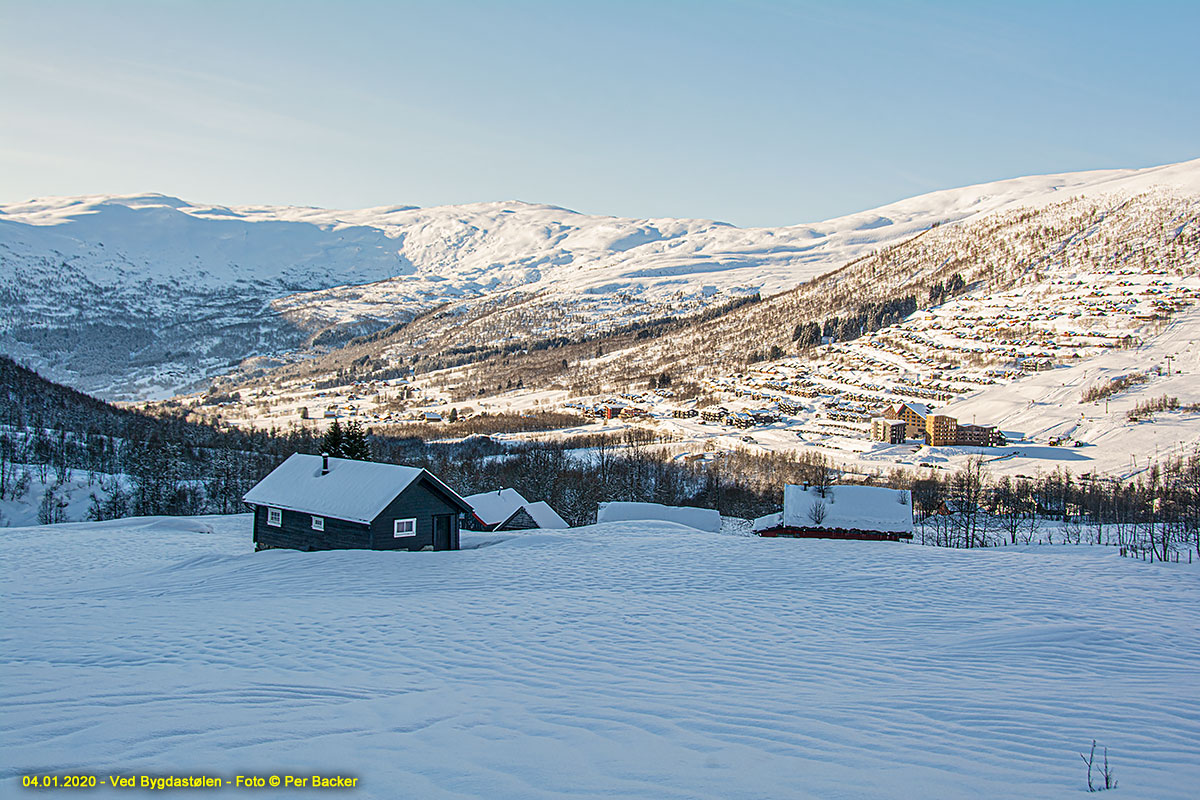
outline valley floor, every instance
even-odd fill
[[[1060,798],[1087,792],[1081,753],[1095,740],[1107,748],[1124,798],[1188,799],[1200,782],[1200,568],[1120,559],[1113,548],[1078,546],[955,551],[888,543],[775,540],[697,532],[667,523],[612,523],[563,532],[465,536],[460,553],[252,552],[249,516],[138,519],[7,530],[0,535],[2,561],[0,783],[9,795],[30,772],[358,776],[357,798],[745,797]]]

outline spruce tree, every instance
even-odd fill
[[[369,446],[366,439],[366,434],[360,423],[356,420],[352,420],[345,429],[342,447],[342,458],[369,461],[371,457]]]
[[[322,439],[321,448],[322,453],[326,454],[332,457],[345,457],[344,453],[345,447],[345,438],[339,420],[335,418],[332,425],[326,431]]]

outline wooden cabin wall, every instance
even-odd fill
[[[325,531],[314,531],[311,526],[312,514],[284,509],[282,513],[282,526],[276,527],[267,525],[268,507],[256,506],[254,513],[254,542],[265,546],[303,550],[366,549],[371,548],[371,529],[368,525],[325,517]]]

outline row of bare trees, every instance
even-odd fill
[[[918,525],[918,539],[927,544],[956,547],[971,547],[1038,542],[1091,543],[1149,549],[1166,561],[1174,551],[1192,548],[1200,556],[1200,452],[1156,463],[1134,478],[1119,480],[1088,474],[1078,476],[1064,470],[1034,477],[990,477],[982,459],[971,459],[962,469],[944,476],[925,476],[912,480],[912,498]]]

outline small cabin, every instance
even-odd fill
[[[550,505],[542,501],[531,503],[515,489],[504,488],[498,490],[471,495],[464,498],[473,509],[474,513],[465,518],[468,529],[482,531],[498,531],[544,529],[564,529],[570,526]]]
[[[671,522],[704,531],[719,532],[722,526],[720,514],[718,510],[693,507],[670,506],[649,502],[633,502],[618,501],[600,503],[597,512],[597,523],[657,521]]]
[[[282,548],[308,551],[342,549],[402,550],[459,550],[459,515],[472,513],[471,505],[425,469],[372,462],[294,453],[248,492],[243,499],[254,511],[253,539],[257,550]]]
[[[913,538],[914,526],[909,492],[879,487],[852,485],[836,485],[823,488],[791,485],[785,485],[783,512],[767,515],[754,520],[752,529],[757,535],[765,537],[849,539],[899,541]]]

